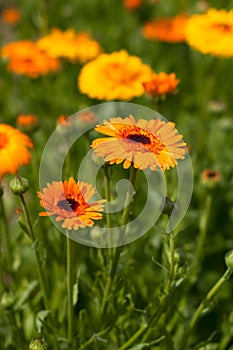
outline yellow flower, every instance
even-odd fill
[[[28,150],[28,148],[32,148],[33,146],[31,139],[20,131],[7,124],[0,124],[0,162],[1,166],[0,167],[0,181],[2,176],[6,174],[15,174],[18,170],[21,165],[25,165],[29,163],[31,159],[31,155]]]
[[[123,119],[119,117],[117,118],[111,118],[110,121],[104,121],[104,125],[97,125],[95,130],[111,137],[105,138],[99,138],[93,141],[92,146],[97,156],[104,157],[104,160],[110,162],[110,164],[119,164],[123,162],[123,167],[127,169],[132,165],[135,167],[143,170],[149,168],[156,171],[159,166],[163,171],[177,165],[176,159],[183,159],[185,154],[185,144],[182,140],[182,135],[178,134],[174,123],[162,121],[159,119],[148,120],[140,119],[137,123],[132,115],[130,115]]]
[[[90,98],[94,98],[102,100],[113,100],[117,99],[122,100],[129,100],[135,97],[140,96],[145,92],[141,82],[148,80],[154,72],[152,70],[148,65],[144,64],[139,57],[130,55],[124,50],[120,51],[109,54],[101,54],[94,60],[86,64],[81,71],[78,80],[78,85],[81,92],[88,95]]]
[[[227,11],[223,9],[218,10],[213,8],[210,9],[204,14],[195,15],[191,16],[187,23],[186,30],[186,40],[189,45],[194,49],[199,51],[204,54],[210,54],[215,56],[224,57],[233,57],[233,10]]]
[[[179,83],[179,79],[177,79],[175,73],[167,74],[163,72],[158,73],[160,74],[155,74],[153,75],[151,80],[144,82],[143,83],[144,88],[147,93],[154,97],[159,96],[163,96],[167,94],[171,94],[175,92],[176,88]]]
[[[93,220],[98,220],[102,219],[102,214],[99,212],[103,211],[103,207],[104,199],[94,202],[90,204],[89,202],[95,193],[96,192],[93,186],[85,182],[78,181],[77,183],[72,177],[67,181],[53,181],[50,185],[49,182],[42,192],[38,192],[38,196],[40,199],[40,205],[48,211],[39,213],[40,216],[56,216],[56,222],[63,221],[62,227],[69,230],[83,228],[93,226],[94,224]]]
[[[145,38],[150,39],[158,40],[171,43],[180,42],[186,41],[185,40],[185,28],[187,21],[187,16],[183,14],[181,14],[174,17],[165,17],[149,21],[143,27],[142,31]]]
[[[41,38],[36,42],[39,48],[47,52],[51,57],[58,58],[64,58],[69,60],[73,62],[79,62],[84,63],[94,58],[102,52],[101,46],[97,41],[92,39],[88,33],[83,32],[77,33],[72,29],[68,29],[64,31],[54,28],[51,33]]]
[[[10,43],[4,46],[1,50],[1,56],[9,60],[7,67],[8,71],[29,76],[31,78],[36,78],[41,75],[44,75],[50,72],[56,72],[59,68],[59,63],[57,59],[49,57],[48,55],[37,47],[34,42],[27,40],[23,40]]]

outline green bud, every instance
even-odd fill
[[[225,262],[228,268],[233,270],[233,250],[229,251],[225,256]]]
[[[8,307],[14,306],[12,305],[16,302],[15,301],[14,297],[12,293],[6,293],[6,292],[2,294],[1,301],[0,300],[1,305],[5,307],[6,308],[10,308]]]
[[[44,339],[45,338],[37,338],[39,339],[31,340],[31,341],[29,345],[29,350],[46,350],[48,349],[47,344]]]
[[[164,206],[162,212],[164,214],[170,216],[174,208],[175,203],[167,197],[166,196]]]
[[[29,184],[28,180],[22,177],[18,176],[15,177],[15,178],[10,181],[9,186],[12,191],[15,195],[21,195],[25,193],[29,188]]]

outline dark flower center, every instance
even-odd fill
[[[57,206],[61,209],[68,211],[76,211],[79,205],[79,201],[78,203],[75,199],[70,198],[66,198],[68,199],[60,200],[57,204]]]
[[[132,135],[128,135],[126,138],[132,141],[139,143],[146,144],[150,144],[151,142],[150,138],[148,136],[137,134],[131,134]]]
[[[230,32],[232,28],[233,27],[229,25],[224,23],[217,23],[213,25],[214,28],[222,30],[226,32]]]
[[[208,175],[209,178],[213,178],[218,174],[214,171],[210,171],[209,170]]]

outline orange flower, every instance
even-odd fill
[[[204,169],[202,173],[202,182],[205,184],[210,185],[219,183],[221,179],[221,173],[215,170],[209,169]]]
[[[103,211],[103,207],[104,199],[91,203],[88,203],[96,192],[92,185],[81,181],[76,182],[71,176],[68,181],[54,181],[42,190],[44,192],[38,192],[38,196],[40,199],[40,205],[48,211],[39,213],[40,216],[56,216],[56,222],[63,221],[62,228],[78,230],[79,228],[90,227],[94,225],[93,220],[98,220],[102,219],[102,214],[99,212]]]
[[[1,17],[3,21],[9,24],[13,24],[18,23],[21,17],[21,15],[20,13],[17,9],[13,8],[9,8],[11,7],[4,9],[2,12]]]
[[[6,124],[0,124],[0,162],[1,166],[0,167],[0,180],[4,174],[15,174],[18,170],[21,165],[25,165],[29,163],[31,159],[31,156],[27,148],[32,148],[33,146],[31,139],[20,131]]]
[[[176,88],[180,81],[179,79],[176,79],[176,75],[174,73],[168,74],[167,74],[163,72],[158,73],[160,74],[155,74],[153,75],[151,80],[143,83],[144,88],[147,93],[154,97],[159,96],[163,96],[167,94],[171,94],[175,92]]]
[[[50,72],[56,72],[59,68],[59,63],[57,59],[49,57],[46,53],[39,49],[34,42],[25,40],[14,42],[5,45],[1,50],[1,56],[9,60],[7,68],[10,72],[27,75],[31,78],[36,78],[41,75],[44,75]]]
[[[163,171],[178,164],[177,163],[176,159],[183,159],[185,154],[185,143],[181,140],[183,136],[178,134],[174,123],[162,121],[159,119],[148,120],[140,119],[137,123],[132,115],[130,115],[123,119],[119,117],[117,118],[111,118],[110,121],[104,121],[104,125],[97,125],[95,130],[103,134],[110,136],[110,138],[99,138],[93,141],[92,146],[97,156],[104,157],[104,160],[110,162],[110,164],[118,164],[124,162],[123,167],[127,169],[132,163],[135,168],[144,169],[149,168],[156,171],[159,166]]]
[[[38,47],[48,53],[51,57],[60,58],[64,58],[69,60],[73,62],[77,62],[84,63],[94,58],[102,52],[100,45],[97,41],[92,39],[88,33],[82,32],[76,32],[72,29],[68,29],[64,31],[59,30],[61,29],[54,28],[49,34],[39,39],[37,42]]]
[[[143,33],[145,37],[145,38],[158,40],[166,42],[172,42],[172,43],[185,41],[185,29],[188,18],[185,14],[180,14],[175,17],[171,18],[169,17],[161,18],[157,20],[153,20],[146,23],[143,28]]]
[[[36,130],[38,126],[38,120],[37,116],[33,115],[19,115],[17,118],[16,123],[18,128],[26,132],[30,132]]]
[[[124,0],[123,3],[124,7],[130,10],[133,9],[137,8],[141,6],[143,1],[141,0]]]

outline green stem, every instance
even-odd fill
[[[109,202],[111,201],[110,184],[110,170],[111,170],[108,164],[105,164],[104,167],[104,181],[105,197],[107,201],[106,204],[106,222],[108,230],[108,247],[110,248],[109,251],[110,256],[112,256],[112,248],[111,250],[112,245],[111,228],[111,218],[110,207]]]
[[[122,249],[123,246],[120,246],[115,249],[115,253],[113,258],[112,261],[110,271],[104,291],[103,299],[101,309],[101,323],[102,321],[106,310],[107,304],[107,302],[112,289],[113,284],[118,263]],[[136,178],[137,169],[135,169],[131,164],[129,180],[129,185],[126,196],[125,203],[128,203],[128,205],[125,205],[123,213],[121,222],[121,226],[125,226],[127,224],[132,203],[130,200],[132,196],[131,195],[131,186],[135,187],[134,186]]]
[[[2,194],[0,194],[0,204],[2,221],[3,227],[2,238],[1,247],[0,245],[1,251],[1,260],[3,256],[3,252],[5,254],[5,258],[6,268],[9,272],[11,270],[12,260],[11,248],[10,241],[10,233],[7,219],[6,214],[5,208],[2,196]],[[4,263],[3,265],[0,266],[4,266]],[[1,275],[2,277],[2,272]]]
[[[31,239],[34,244],[35,242],[35,250],[34,248],[36,260],[38,272],[39,281],[43,297],[44,306],[46,310],[49,310],[49,306],[47,292],[45,282],[46,281],[43,273],[42,264],[38,248],[36,243],[36,239],[31,221],[30,217],[25,200],[23,194],[21,194],[20,197],[21,204],[23,209],[30,236]]]
[[[138,338],[139,337],[140,337],[147,328],[147,324],[143,324],[137,332],[125,343],[118,349],[120,350],[124,350],[129,348],[129,346],[131,346]]]
[[[148,329],[146,333],[144,335],[142,341],[145,342],[149,334],[151,325],[157,321],[163,313],[165,309],[166,307],[167,309],[167,302],[169,298],[173,281],[174,280],[175,270],[175,252],[174,233],[172,232],[169,236],[169,276],[166,283],[163,294],[160,300],[158,305],[155,310],[152,314],[148,322]]]
[[[185,332],[183,339],[181,343],[180,350],[186,349],[186,345],[188,344],[189,337],[197,322],[203,310],[208,306],[215,295],[222,286],[230,277],[232,273],[233,272],[231,268],[228,268],[222,276],[215,284],[207,294],[205,298],[203,300],[199,305],[194,314]]]
[[[73,299],[73,243],[72,241],[67,234],[66,238],[67,252],[67,298],[68,320],[68,324],[67,335],[69,344],[72,349],[73,343],[73,338],[74,320]]]
[[[208,225],[211,211],[212,203],[212,195],[208,194],[206,198],[205,206],[203,212],[203,214],[200,220],[200,229],[197,243],[194,255],[194,267],[192,273],[193,277],[191,280],[194,284],[198,276],[201,266],[203,258],[203,251],[207,233],[208,229]]]

